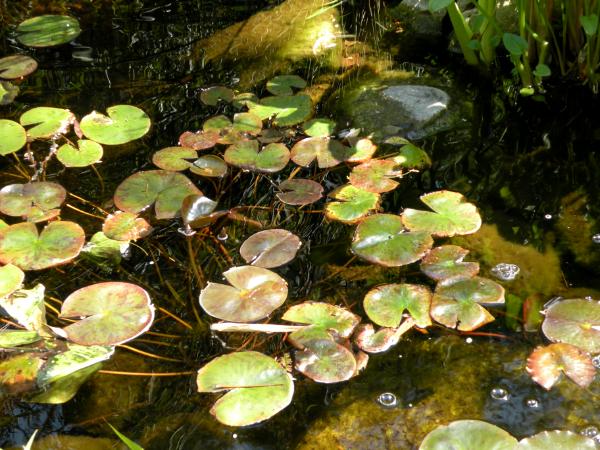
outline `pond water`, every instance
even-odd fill
[[[363,1],[343,2],[322,10],[323,1],[93,0],[0,2],[0,55],[23,52],[36,57],[41,68],[24,82],[16,102],[0,108],[0,118],[15,119],[34,106],[67,107],[79,117],[115,104],[137,105],[154,120],[150,133],[140,140],[107,150],[96,170],[49,167],[47,180],[59,181],[72,194],[61,218],[76,218],[90,237],[102,222],[73,208],[97,215],[94,205],[110,210],[115,187],[134,171],[151,169],[152,152],[176,144],[181,132],[200,129],[204,119],[227,110],[203,105],[198,98],[202,88],[216,84],[261,93],[266,80],[277,74],[295,73],[307,79],[320,103],[318,113],[332,118],[344,127],[357,119],[355,112],[364,106],[352,96],[357,89],[384,88],[406,75],[448,92],[455,110],[445,123],[411,135],[433,160],[431,169],[406,176],[381,205],[384,210],[398,213],[402,207],[419,207],[419,194],[439,189],[459,191],[479,207],[485,225],[476,235],[456,239],[481,265],[483,274],[494,279],[493,268],[504,262],[521,268],[515,280],[501,281],[508,294],[524,298],[538,293],[545,301],[557,296],[568,298],[600,297],[598,232],[599,144],[598,104],[584,88],[557,88],[542,102],[520,99],[452,62],[438,46],[398,36],[398,23],[387,14],[398,2]],[[208,413],[215,397],[196,393],[195,371],[225,349],[246,348],[282,357],[288,348],[280,336],[211,335],[208,318],[197,305],[200,288],[191,271],[186,237],[177,232],[179,223],[161,221],[150,238],[139,241],[119,267],[101,268],[87,261],[29,275],[27,283],[43,282],[49,295],[60,300],[83,285],[105,280],[126,280],[146,287],[159,311],[152,332],[131,343],[132,347],[167,359],[158,359],[121,348],[102,368],[106,371],[171,373],[175,376],[133,376],[97,373],[65,405],[40,405],[6,397],[0,400],[0,447],[22,446],[37,428],[41,439],[56,435],[77,436],[71,445],[47,439],[40,448],[111,448],[115,438],[107,422],[148,449],[287,449],[361,448],[412,449],[437,425],[459,419],[482,419],[500,426],[520,438],[549,428],[591,432],[600,425],[600,411],[594,407],[600,393],[597,381],[585,390],[564,379],[549,392],[534,383],[524,370],[527,356],[542,340],[541,334],[522,332],[518,318],[496,307],[496,321],[475,333],[461,333],[441,327],[407,334],[389,353],[371,356],[367,370],[346,383],[319,385],[298,374],[293,404],[270,420],[248,428],[232,428],[220,424]],[[244,173],[217,183],[199,182],[201,189],[224,206],[257,206],[248,214],[270,226],[281,226],[296,232],[305,244],[295,261],[277,271],[289,282],[291,300],[310,299],[351,306],[361,315],[362,298],[371,286],[393,280],[423,280],[417,269],[376,269],[353,260],[349,248],[354,227],[324,220],[321,214],[284,208],[272,202],[273,186],[265,177]],[[229,266],[242,263],[237,248],[255,229],[240,222],[229,222],[193,240],[205,279],[217,281]],[[19,46],[12,33],[18,22],[37,14],[69,14],[79,19],[83,32],[73,43],[53,49],[32,50]],[[0,159],[0,184],[22,182],[11,158]],[[343,183],[345,175],[332,170],[323,182],[327,189]],[[322,19],[316,32],[304,20],[317,11]],[[378,105],[366,103],[378,124]]]

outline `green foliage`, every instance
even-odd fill
[[[55,15],[43,15],[28,19],[20,23],[16,30],[17,36],[17,40],[23,44],[30,47],[50,47],[65,44],[75,39],[81,32],[79,23],[74,17]]]

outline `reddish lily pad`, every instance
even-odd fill
[[[308,167],[316,158],[319,168],[327,168],[335,166],[346,159],[348,155],[348,148],[336,140],[329,137],[309,137],[298,142],[291,148],[291,159],[297,164],[304,167]]]
[[[27,138],[25,129],[18,123],[10,120],[0,119],[0,134],[3,138],[0,142],[0,155],[6,155],[20,150],[26,143]]]
[[[106,218],[102,229],[103,233],[110,239],[121,241],[134,241],[150,234],[153,229],[145,219],[139,217],[135,214],[121,211],[117,211]]]
[[[36,226],[30,222],[16,224],[0,229],[0,264],[13,264],[24,270],[40,270],[69,262],[79,254],[85,241],[85,234],[81,227],[76,223],[65,221],[56,221],[48,224],[39,235]]]
[[[552,304],[549,308],[544,311],[545,318],[542,326],[542,330],[547,338],[554,342],[564,342],[578,347],[592,354],[600,352],[600,302],[581,299],[568,299]]]
[[[200,100],[205,104],[211,106],[215,106],[221,101],[229,103],[233,100],[234,94],[232,90],[226,87],[222,86],[213,86],[202,90],[200,96]]]
[[[537,347],[528,358],[527,363],[527,370],[533,380],[547,390],[549,390],[559,381],[562,371],[569,378],[582,388],[588,387],[594,379],[595,373],[595,367],[588,354],[579,348],[569,344],[561,343],[557,343],[542,347]]]
[[[58,148],[56,155],[58,160],[66,167],[85,167],[100,162],[103,155],[103,149],[101,145],[94,141],[81,139],[77,142],[78,148],[76,148],[70,144],[65,144]]]
[[[162,169],[172,171],[182,171],[191,168],[193,164],[190,160],[195,160],[198,156],[195,149],[183,147],[168,147],[158,151],[153,154],[152,159],[153,164]]]
[[[409,230],[418,231],[426,231],[436,236],[445,237],[475,233],[481,226],[481,218],[476,208],[473,204],[466,202],[465,198],[462,194],[450,191],[437,191],[420,196],[420,200],[436,212],[416,210],[408,208],[403,211],[402,220],[404,224]]]
[[[439,426],[428,434],[420,445],[419,450],[447,450],[451,449],[470,450],[515,450],[518,441],[508,433],[497,426],[482,421],[474,420],[458,420],[446,425]]]
[[[6,186],[0,190],[0,212],[10,216],[19,216],[31,222],[42,222],[53,218],[60,214],[60,206],[64,201],[66,197],[66,191],[61,185],[51,182],[33,182],[25,184],[14,184]]]
[[[398,187],[398,183],[391,178],[401,177],[402,172],[395,170],[396,165],[392,161],[384,160],[373,160],[362,164],[353,168],[349,176],[349,180],[351,184],[357,187],[370,192],[379,193],[388,192]]]
[[[201,176],[210,177],[215,177],[219,178],[226,175],[228,167],[225,161],[221,158],[215,155],[204,155],[194,161],[190,168],[191,172]]]
[[[16,79],[24,77],[34,72],[38,66],[36,60],[28,56],[19,54],[17,55],[12,55],[0,58],[0,78],[7,79]]]
[[[300,77],[296,75],[281,75],[275,77],[267,82],[266,87],[268,91],[274,95],[280,96],[284,96],[293,95],[293,88],[302,89],[306,87],[306,81]]]
[[[297,370],[315,381],[322,383],[335,383],[348,380],[356,373],[357,365],[356,360],[352,352],[345,347],[332,340],[326,339],[316,339],[303,342],[303,349],[295,352],[295,367]]]
[[[22,126],[34,125],[26,131],[29,140],[40,139],[49,139],[67,133],[71,124],[75,121],[75,116],[69,110],[65,109],[49,107],[37,107],[29,110],[21,115],[19,121]]]
[[[301,206],[316,202],[317,201],[322,198],[323,188],[320,184],[314,181],[306,179],[290,179],[281,183],[278,187],[281,192],[276,194],[278,199],[285,204]]]
[[[376,264],[391,267],[401,266],[417,261],[423,257],[432,246],[433,240],[428,232],[408,232],[404,229],[400,216],[388,214],[375,214],[364,219],[356,229],[352,245],[352,251],[360,257]]]
[[[297,95],[267,97],[262,99],[258,103],[249,101],[247,103],[250,112],[258,116],[262,120],[273,118],[273,123],[277,126],[282,127],[291,126],[302,122],[308,119],[312,113],[312,102],[310,97],[305,94],[295,94]]]
[[[179,140],[180,146],[197,150],[205,150],[214,147],[221,137],[218,131],[200,131],[195,133],[193,132],[187,131],[180,135]]]
[[[356,331],[355,341],[357,346],[362,350],[368,353],[381,353],[386,351],[397,344],[404,330],[399,330],[392,328],[381,328],[376,333],[372,324],[360,324]]]
[[[522,439],[514,450],[547,450],[551,449],[562,450],[593,450],[598,449],[593,439],[587,437],[570,431],[560,430],[544,431],[528,438]]]
[[[328,303],[308,301],[291,307],[287,310],[282,319],[287,321],[309,325],[313,325],[313,328],[320,328],[327,331],[333,331],[336,338],[348,338],[361,320],[358,316],[343,308]]]
[[[133,141],[145,135],[149,130],[151,125],[151,121],[147,114],[139,108],[129,105],[116,105],[107,108],[108,116],[95,111],[83,117],[80,123],[80,128],[83,134],[88,138],[101,144],[112,145],[118,145]]]
[[[284,229],[271,229],[257,232],[244,241],[240,248],[240,254],[245,261],[254,266],[269,268],[279,267],[293,260],[302,244],[298,236]]]
[[[222,274],[232,286],[210,282],[201,292],[199,298],[200,304],[208,315],[224,320],[238,322],[250,322],[264,318],[284,303],[287,297],[288,289],[286,281],[275,273],[265,268],[250,266],[242,266],[232,268]]]
[[[305,134],[312,137],[327,137],[333,135],[336,127],[336,122],[328,119],[320,118],[316,118],[308,121],[303,124],[303,129]]]
[[[261,172],[272,173],[280,171],[287,165],[290,157],[290,153],[285,145],[278,143],[269,144],[259,151],[259,145],[256,140],[240,142],[229,147],[225,150],[224,158],[227,163],[247,170],[252,170]]]
[[[18,267],[12,264],[7,264],[7,265],[0,267],[0,298],[5,297],[9,295],[13,292],[20,288],[25,276],[24,272]]]
[[[155,211],[157,219],[173,218],[179,214],[183,200],[189,195],[202,195],[201,191],[184,175],[176,172],[161,170],[137,172],[126,179],[117,187],[114,197],[115,205],[121,210],[132,213],[138,213],[155,204]]]
[[[289,405],[292,399],[294,388],[293,380],[290,374],[273,359],[255,351],[247,351],[228,354],[214,359],[199,370],[197,377],[197,384],[198,392],[215,392],[229,391],[212,406],[211,412],[219,422],[231,426],[245,426],[260,422],[270,418]]]
[[[381,326],[396,328],[400,325],[405,309],[409,312],[419,327],[424,328],[432,324],[429,313],[432,297],[432,293],[426,286],[411,284],[385,284],[371,289],[366,295],[364,299],[364,309],[366,313],[373,322]]]
[[[350,184],[346,184],[337,188],[328,194],[329,197],[337,201],[327,203],[325,209],[325,214],[329,219],[336,220],[346,223],[354,223],[369,214],[370,211],[375,210],[379,207],[380,195],[376,193],[366,191]]]
[[[479,264],[476,262],[463,262],[464,257],[470,252],[462,247],[454,245],[444,245],[433,249],[425,256],[421,262],[421,271],[431,278],[437,281],[442,281],[457,277],[464,278],[475,276],[479,271]]]
[[[91,345],[114,346],[134,339],[148,330],[152,324],[154,317],[154,308],[147,292],[139,286],[130,283],[120,282],[103,282],[81,288],[69,295],[63,302],[60,317],[65,318],[82,319],[62,329],[68,340],[81,345]]]

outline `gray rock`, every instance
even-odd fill
[[[404,0],[402,3],[403,6],[414,9],[415,10],[424,12],[429,10],[429,0]]]
[[[398,112],[416,127],[420,127],[426,124],[437,116],[443,111],[447,109],[450,99],[449,95],[440,89],[434,87],[422,85],[401,85],[399,86],[391,86],[382,91],[381,95],[397,104]]]

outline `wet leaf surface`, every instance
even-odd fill
[[[494,425],[478,420],[458,420],[446,425],[439,426],[427,435],[420,445],[419,450],[447,450],[451,449],[470,450],[514,450],[517,444],[517,440],[504,430]]]
[[[185,198],[182,205],[181,214],[183,223],[190,226],[192,228],[199,228],[208,225],[221,215],[211,216],[216,208],[218,203],[207,197],[202,195],[192,195]]]
[[[0,105],[7,105],[12,103],[19,94],[20,90],[19,87],[8,81],[0,81]]]
[[[274,96],[261,99],[259,103],[253,102],[246,102],[250,112],[258,116],[262,120],[273,118],[273,123],[277,126],[282,127],[291,126],[302,122],[308,119],[312,113],[312,103],[310,97],[305,94],[299,94],[287,96]]]
[[[595,373],[595,368],[589,356],[582,350],[570,344],[558,343],[542,347],[538,347],[532,352],[527,361],[527,371],[534,381],[549,391],[559,381],[562,371],[569,378],[578,385],[583,388],[588,387],[594,379]]]
[[[408,169],[424,169],[431,166],[431,160],[428,154],[420,148],[412,144],[407,144],[402,147],[397,155],[388,159],[394,162],[398,166]]]
[[[398,343],[400,338],[403,335],[393,328],[380,328],[376,333],[372,324],[360,324],[356,331],[355,341],[357,346],[362,350],[368,353],[378,353],[385,352]]]
[[[409,312],[411,316],[419,327],[424,328],[431,325],[431,321],[429,316],[429,312],[431,305],[432,293],[425,285],[405,284],[386,284],[373,288],[365,295],[364,302],[364,309],[369,318],[378,325],[385,327],[397,328],[401,323],[405,310]]]
[[[209,149],[215,146],[217,142],[220,138],[220,134],[216,131],[203,131],[195,132],[186,131],[180,135],[179,140],[180,146],[197,150],[204,150]]]
[[[38,65],[36,60],[26,55],[12,55],[0,58],[0,78],[11,80],[21,78],[31,74],[37,69]]]
[[[293,260],[302,244],[298,236],[284,229],[271,229],[257,232],[244,241],[239,250],[242,257],[248,263],[254,266],[269,268],[279,267]]]
[[[395,170],[396,165],[392,161],[384,160],[373,160],[362,164],[353,168],[349,176],[349,180],[351,184],[357,187],[370,192],[379,193],[388,192],[398,187],[398,183],[391,178],[400,177],[401,173]]]
[[[37,378],[39,371],[45,362],[39,355],[32,353],[24,353],[26,354],[16,355],[0,362],[0,393],[11,395],[24,394],[37,388]]]
[[[600,303],[581,299],[568,299],[556,303],[550,306],[545,312],[545,318],[542,325],[542,331],[547,338],[554,342],[562,342],[574,345],[590,353],[600,353]]]
[[[283,170],[289,161],[290,153],[285,145],[278,143],[269,144],[263,148],[259,150],[259,144],[256,140],[240,142],[229,147],[225,150],[224,158],[227,163],[243,169],[269,173],[273,173]]]
[[[218,178],[223,177],[227,174],[228,167],[225,161],[221,158],[215,155],[204,155],[194,161],[190,168],[191,172],[197,175],[208,177],[214,177]]]
[[[0,119],[0,135],[2,136],[2,140],[0,140],[0,155],[6,155],[18,151],[25,145],[27,136],[24,128],[16,122],[4,119]]]
[[[87,115],[81,119],[80,124],[81,130],[86,137],[101,144],[112,145],[118,145],[133,141],[145,135],[150,128],[151,121],[147,114],[142,110],[134,106],[128,105],[116,105],[107,108],[108,116],[95,111]]]
[[[304,345],[302,350],[297,350],[294,355],[296,369],[313,380],[322,383],[335,383],[348,380],[355,374],[357,365],[356,360],[352,352],[345,347],[331,340],[325,339],[315,339],[302,342]]]
[[[292,205],[301,206],[316,202],[322,198],[323,188],[320,184],[314,181],[306,179],[288,179],[278,185],[280,192],[276,194],[278,199],[285,204]]]
[[[297,142],[291,149],[291,158],[293,162],[301,166],[306,167],[310,166],[312,162],[316,160],[319,168],[326,168],[333,167],[341,163],[348,155],[348,148],[336,140],[326,137],[310,137]]]
[[[32,289],[28,290],[24,289],[20,289],[12,293],[9,296],[0,298],[0,306],[18,323],[30,331],[36,331],[45,336],[48,334],[46,330],[46,313],[44,299],[45,288],[42,284],[38,284]]]
[[[328,202],[325,207],[325,214],[329,219],[336,220],[346,223],[354,223],[369,214],[369,212],[375,210],[379,207],[380,195],[375,193],[369,192],[349,184],[337,188],[327,195],[331,198],[338,201]]]
[[[0,348],[12,348],[23,345],[31,344],[37,342],[42,339],[36,331],[16,330],[0,330]]]
[[[77,38],[81,32],[79,22],[74,18],[69,16],[55,15],[42,15],[25,20],[16,27],[16,36],[18,41],[23,44],[30,47],[50,47],[65,44]]]
[[[150,234],[153,229],[145,219],[139,217],[135,214],[121,211],[117,211],[106,218],[103,225],[102,230],[107,238],[119,241],[134,241]]]
[[[69,110],[65,109],[49,107],[36,107],[27,111],[20,116],[19,121],[22,126],[27,126],[34,125],[27,129],[28,140],[53,138],[56,135],[66,134],[74,121],[75,117]]]
[[[422,259],[420,267],[422,272],[431,278],[437,281],[442,281],[458,277],[465,278],[475,276],[479,271],[479,264],[476,262],[464,262],[463,260],[469,251],[461,247],[453,245],[446,245],[434,248]]]
[[[78,148],[75,147],[69,144],[65,144],[58,148],[56,155],[58,160],[66,167],[85,167],[100,162],[103,155],[103,149],[101,145],[94,141],[88,140],[79,140],[77,144]]]

